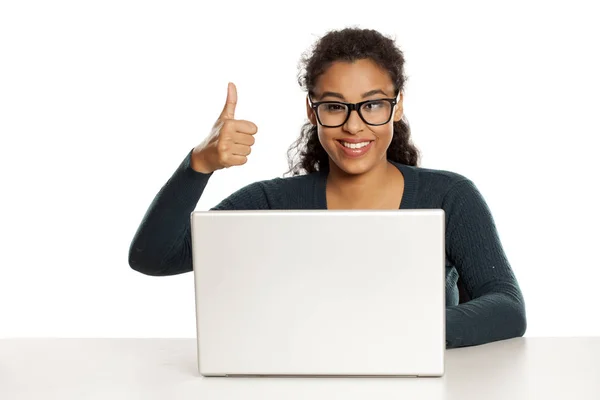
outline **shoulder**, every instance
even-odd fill
[[[441,208],[445,211],[448,231],[453,231],[458,228],[480,230],[493,224],[493,219],[491,211],[479,188],[471,178],[461,173],[453,171],[402,165],[398,165],[401,171],[406,171],[406,176],[413,176],[418,186],[418,204],[425,204],[433,208]]]
[[[461,173],[444,169],[436,169],[413,166],[392,162],[395,165],[405,174],[413,175],[413,178],[421,184],[431,185],[443,188],[450,188],[461,182],[469,180],[466,176]]]
[[[292,176],[278,177],[254,182],[249,186],[258,187],[265,191],[282,190],[294,190],[301,187],[309,186],[315,183],[318,177],[318,173],[312,173],[310,174],[298,175]]]
[[[469,177],[462,173],[441,169],[437,169],[408,166],[400,166],[407,168],[415,174],[421,194],[437,198],[437,204],[444,209],[447,215],[462,215],[481,216],[485,215],[487,218],[491,214],[485,199],[475,182]]]
[[[421,197],[438,200],[435,202],[442,202],[455,194],[476,189],[474,182],[467,176],[462,173],[445,169],[438,169],[413,166],[393,162],[403,174],[405,179],[409,181]]]
[[[274,190],[288,190],[313,184],[316,180],[318,176],[318,173],[314,173],[310,174],[292,176],[277,177],[255,181],[244,186],[239,190],[250,191],[257,191],[270,192]]]
[[[267,209],[280,208],[289,201],[289,198],[298,193],[306,193],[308,188],[312,188],[317,181],[318,177],[318,173],[311,174],[273,178],[255,181],[242,187],[225,199],[213,209]]]

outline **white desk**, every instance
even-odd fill
[[[205,378],[198,374],[196,363],[196,344],[195,339],[0,339],[0,400],[39,399],[112,399],[195,399],[241,399],[337,399],[487,399],[545,399],[600,399],[600,337],[594,338],[521,338],[474,347],[448,350],[446,360],[446,375],[442,378]]]

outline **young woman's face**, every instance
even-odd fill
[[[307,99],[307,109],[308,117],[312,124],[317,125],[319,141],[330,157],[330,169],[337,168],[346,173],[354,175],[365,173],[381,163],[387,163],[386,153],[393,136],[393,122],[402,119],[402,94],[399,95],[397,104],[394,109],[386,110],[390,103],[380,102],[374,103],[363,110],[363,115],[368,121],[377,123],[377,118],[391,112],[392,116],[386,124],[377,126],[369,125],[362,120],[356,111],[352,111],[346,122],[340,127],[326,127],[322,125],[338,125],[345,115],[343,107],[332,105],[323,105],[319,110],[320,124]],[[313,103],[325,101],[338,101],[350,103],[389,98],[394,98],[394,86],[387,72],[370,59],[364,59],[350,63],[341,61],[333,63],[317,80],[315,85]]]

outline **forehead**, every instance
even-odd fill
[[[320,75],[315,83],[315,92],[320,94],[326,91],[330,91],[343,94],[346,98],[355,97],[360,97],[361,94],[374,89],[381,89],[390,95],[393,95],[393,83],[388,72],[380,67],[373,61],[369,59],[363,59],[352,62],[338,61],[331,64],[322,75]]]

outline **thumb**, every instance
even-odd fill
[[[227,95],[226,102],[220,117],[223,119],[234,119],[236,105],[237,103],[237,90],[234,84],[230,82],[228,85],[228,90]]]

